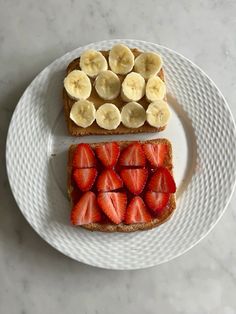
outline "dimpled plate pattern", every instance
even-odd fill
[[[55,61],[41,72],[28,87],[19,102],[13,115],[8,134],[6,155],[8,175],[13,194],[25,218],[42,238],[64,254],[78,261],[100,267],[114,269],[135,269],[148,267],[168,261],[190,249],[209,232],[221,216],[229,201],[233,191],[236,175],[236,135],[234,122],[228,106],[223,96],[206,74],[186,58],[162,46],[137,40],[113,40],[95,43],[72,51]],[[87,48],[108,49],[119,41],[142,50],[158,51],[163,56],[168,92],[169,101],[174,100],[178,107],[176,118],[184,125],[186,136],[190,138],[181,149],[178,145],[178,136],[174,135],[170,138],[174,147],[174,154],[183,148],[190,154],[189,166],[178,185],[177,208],[173,216],[168,222],[153,230],[128,234],[108,234],[88,231],[70,226],[69,219],[70,205],[66,195],[65,167],[52,167],[52,160],[63,145],[64,160],[69,144],[83,140],[94,141],[104,140],[105,138],[90,137],[79,139],[68,136],[62,116],[62,82],[67,64]],[[147,134],[137,138],[145,139],[157,137],[162,134],[153,135]],[[176,170],[183,165],[179,157],[174,166]],[[63,173],[61,183],[57,183],[57,172]],[[170,120],[169,130],[175,134],[174,125]],[[57,129],[58,121],[62,121],[63,129]],[[119,138],[111,135],[107,140]],[[168,137],[168,132],[163,134]]]

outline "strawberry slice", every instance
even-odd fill
[[[148,189],[155,192],[170,193],[175,193],[176,191],[176,186],[173,178],[171,174],[167,168],[161,167],[157,169],[151,178],[149,183],[148,185]]]
[[[155,213],[160,213],[162,209],[164,209],[166,206],[169,200],[170,194],[166,193],[160,193],[149,191],[145,194],[145,201],[148,207]]]
[[[110,169],[105,169],[99,176],[97,182],[97,190],[100,191],[104,192],[111,191],[121,188],[123,185],[123,183],[120,177],[114,170]]]
[[[122,166],[137,166],[141,167],[145,166],[146,160],[144,152],[143,152],[141,144],[138,142],[136,142],[129,145],[122,151],[120,156],[119,163]]]
[[[78,188],[76,187],[75,187],[70,190],[70,194],[72,201],[73,204],[75,204],[79,201],[81,194]]]
[[[145,153],[146,157],[152,166],[156,167],[163,166],[168,153],[168,145],[164,143],[152,144],[148,143],[150,144],[143,144],[143,149]]]
[[[152,218],[150,214],[141,197],[137,196],[135,196],[128,205],[125,217],[125,222],[126,224],[141,223],[149,222],[153,219]]]
[[[120,146],[115,142],[111,142],[109,143],[101,144],[96,147],[95,149],[97,156],[104,166],[108,168],[111,168],[115,166],[119,157],[120,153]]]
[[[108,192],[106,193],[99,193],[98,196],[97,200],[100,207],[104,213],[108,216],[110,220],[116,224],[117,224],[121,223],[124,219],[126,209],[127,201],[127,197],[125,193],[117,192]]]
[[[136,169],[122,169],[120,174],[123,181],[126,186],[130,192],[136,195],[140,194],[143,190],[145,186],[147,180],[148,174],[148,170],[144,168],[140,168]]]
[[[84,169],[75,169],[73,173],[73,177],[78,187],[81,191],[89,191],[92,187],[95,181],[97,174],[97,170],[94,168],[88,168]]]
[[[89,191],[89,192],[84,193],[77,203],[73,208],[71,214],[71,223],[74,225],[82,225],[101,221],[102,217],[101,212],[99,208],[97,203],[95,194],[93,192]]]
[[[83,143],[77,145],[74,155],[72,163],[73,167],[78,168],[88,168],[96,166],[96,161],[94,153],[89,144]]]

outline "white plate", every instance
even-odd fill
[[[114,269],[135,269],[148,267],[168,261],[190,249],[210,231],[223,213],[232,195],[236,176],[236,134],[234,122],[228,106],[223,96],[206,74],[190,61],[173,51],[155,44],[136,40],[113,40],[95,43],[75,50],[56,60],[39,74],[25,91],[16,108],[9,129],[6,152],[8,176],[13,193],[21,211],[31,225],[41,237],[58,250],[76,260],[99,267]],[[111,234],[92,232],[71,226],[69,222],[70,205],[66,193],[66,162],[68,146],[72,143],[128,139],[149,139],[164,136],[172,141],[174,156],[174,172],[178,187],[177,198],[177,208],[173,216],[168,222],[153,230],[128,234],[117,233]],[[95,136],[76,138],[68,137],[62,109],[62,83],[66,67],[69,62],[80,55],[86,48],[107,49],[120,41],[132,47],[159,52],[163,56],[168,92],[168,100],[172,110],[172,118],[166,131],[156,134],[113,136]]]

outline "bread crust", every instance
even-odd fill
[[[147,122],[142,126],[138,128],[129,128],[125,127],[122,123],[114,130],[108,130],[101,128],[97,125],[96,121],[90,126],[86,128],[78,127],[70,118],[70,111],[72,106],[75,101],[69,97],[64,87],[63,90],[63,99],[64,113],[66,121],[69,134],[75,136],[98,135],[112,135],[121,134],[147,133],[159,132],[164,130],[166,126],[157,128],[150,126]],[[107,102],[98,96],[94,88],[93,87],[91,95],[88,100],[94,103],[96,109],[102,104]],[[66,75],[72,71],[76,69],[80,69],[80,58],[76,58],[69,64],[66,71]],[[113,103],[121,110],[124,104],[124,102],[119,95],[116,99],[109,101]],[[144,108],[146,110],[149,104],[149,103],[144,96],[139,102]],[[141,52],[141,51],[133,47],[132,52],[136,58]],[[164,72],[162,68],[158,74],[160,78],[164,81]],[[108,60],[109,51],[100,51],[105,57]],[[123,75],[118,75],[122,83],[125,76]],[[94,83],[94,79],[91,79],[92,86]],[[166,96],[164,99],[166,100]]]
[[[156,227],[167,221],[173,213],[176,207],[176,203],[175,194],[171,194],[169,201],[167,205],[164,209],[161,214],[158,218],[154,218],[151,222],[147,223],[140,223],[127,225],[123,223],[117,225],[112,223],[92,223],[80,226],[81,227],[91,231],[110,232],[129,232],[145,230],[151,229]],[[72,194],[73,192],[73,187],[71,179],[72,167],[73,154],[77,145],[71,145],[68,152],[67,177],[67,187],[69,198],[73,206]],[[161,142],[167,144],[169,148],[169,154],[166,159],[164,166],[168,168],[173,175],[172,152],[172,147],[170,142],[166,139],[153,139],[155,140],[140,141],[141,144],[147,143],[151,143],[156,144]],[[123,148],[133,142],[127,141],[118,141],[119,145]],[[102,142],[98,143],[94,143],[90,144],[93,149],[97,146],[107,142]]]

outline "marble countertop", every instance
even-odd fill
[[[214,80],[225,96],[236,119],[236,107],[234,103],[236,96],[236,43],[235,39],[236,27],[236,2],[232,0],[180,1],[169,0],[163,1],[146,0],[116,1],[101,0],[61,1],[49,0],[41,5],[38,1],[28,0],[20,2],[1,0],[0,5],[0,146],[1,167],[0,174],[0,314],[57,313],[89,313],[100,314],[119,313],[212,314],[236,314],[236,192],[233,197],[224,216],[211,233],[201,243],[184,255],[166,264],[140,271],[108,271],[87,266],[74,261],[64,256],[52,248],[41,239],[28,224],[18,209],[10,190],[5,167],[5,142],[10,119],[21,94],[33,78],[47,65],[56,58],[77,47],[95,41],[114,38],[128,38],[141,39],[158,43],[180,52],[198,65]]]

